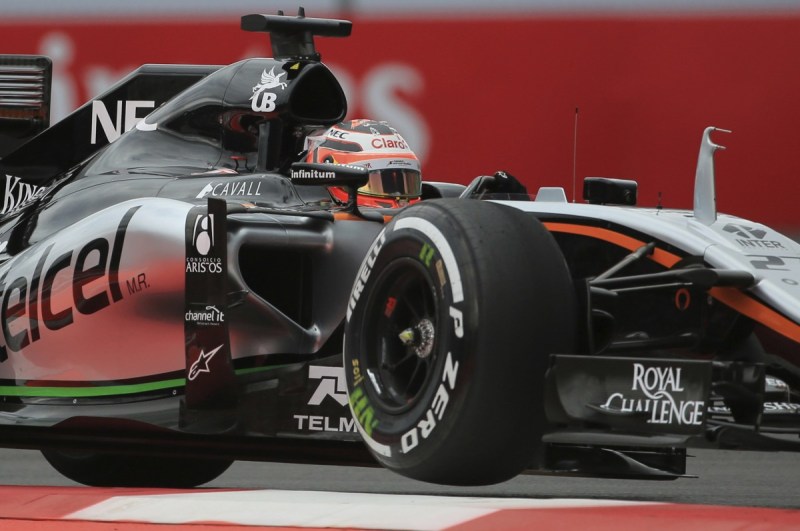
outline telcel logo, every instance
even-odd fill
[[[120,222],[113,241],[97,237],[84,245],[73,260],[74,250],[69,250],[50,261],[50,252],[55,244],[51,244],[44,249],[39,257],[32,276],[23,275],[6,284],[8,270],[0,278],[0,324],[4,346],[0,346],[0,361],[7,360],[7,348],[16,352],[39,340],[41,336],[40,323],[53,332],[74,323],[74,309],[84,315],[92,314],[123,298],[119,280],[120,263],[126,231],[132,217],[140,207],[136,206],[128,210]],[[72,304],[59,308],[53,308],[54,300],[62,300],[53,296],[53,287],[64,282],[56,279],[63,270],[71,277]],[[90,296],[85,291],[88,285],[98,286],[102,279],[106,288]]]

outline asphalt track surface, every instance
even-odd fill
[[[695,456],[688,463],[688,473],[698,475],[698,479],[682,479],[674,481],[645,481],[555,477],[523,475],[502,484],[487,487],[467,488],[431,485],[404,478],[380,468],[369,468],[237,462],[222,476],[204,487],[247,489],[309,490],[365,493],[530,498],[585,498],[694,504],[772,507],[800,509],[800,454],[721,451],[693,449],[690,453]],[[0,450],[0,485],[72,486],[76,484],[54,472],[37,451],[21,450]]]

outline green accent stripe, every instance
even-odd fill
[[[140,384],[117,385],[90,387],[44,387],[22,386],[0,386],[0,395],[8,396],[73,398],[107,396],[134,394],[185,386],[185,377],[176,379]]]
[[[84,387],[54,386],[4,386],[0,385],[0,396],[31,397],[62,398],[79,398],[126,395],[137,394],[174,388],[183,388],[186,384],[185,377],[138,384],[127,384]],[[282,367],[287,365],[272,366],[241,369],[235,371],[237,375],[252,374]]]

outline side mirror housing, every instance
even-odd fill
[[[638,185],[635,181],[597,177],[588,177],[584,179],[583,196],[584,200],[591,204],[611,204],[633,206],[637,204],[637,193]]]

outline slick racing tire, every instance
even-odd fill
[[[59,473],[72,480],[85,485],[99,487],[141,487],[174,488],[192,488],[214,480],[232,465],[232,460],[209,460],[95,453],[52,450],[42,450],[44,457]]]
[[[551,234],[531,215],[504,205],[474,200],[444,199],[423,202],[404,210],[387,225],[371,247],[359,271],[348,305],[345,331],[344,364],[351,409],[357,428],[373,455],[383,466],[409,477],[430,482],[457,485],[493,484],[509,479],[531,465],[546,425],[543,401],[544,378],[550,353],[572,353],[576,323],[575,295],[566,262]]]

